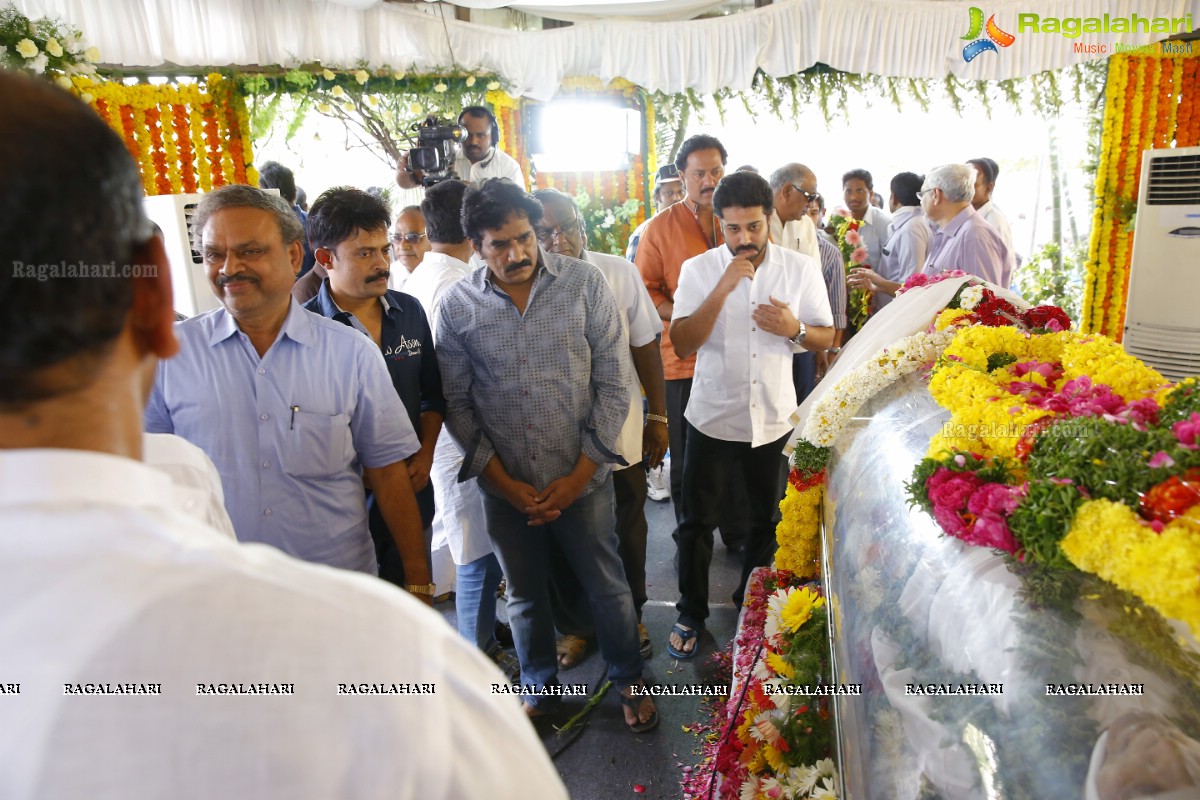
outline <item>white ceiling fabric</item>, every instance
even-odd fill
[[[142,67],[172,64],[184,66],[295,65],[317,60],[329,67],[355,67],[361,60],[369,66],[428,71],[452,66],[504,75],[515,94],[549,100],[567,76],[592,76],[605,80],[622,77],[651,90],[712,92],[723,87],[746,90],[758,68],[775,77],[795,74],[819,62],[847,72],[919,78],[1007,79],[1076,64],[1091,56],[1075,54],[1071,43],[1083,41],[1049,33],[1019,34],[1013,46],[964,62],[962,54],[970,4],[937,0],[786,0],[757,10],[705,20],[662,22],[598,21],[538,32],[521,32],[457,21],[399,5],[360,0],[141,0],[15,0],[24,14],[58,16],[80,27],[90,42],[100,47],[104,62]],[[1135,12],[1144,17],[1200,17],[1200,0],[1047,0],[1037,10],[1042,16],[1071,17],[1130,16]],[[994,0],[986,8],[1016,34],[1016,14],[1030,11],[1028,0]],[[1163,38],[1161,34],[1106,35],[1103,40],[1140,44]]]

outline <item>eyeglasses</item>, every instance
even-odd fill
[[[536,230],[536,237],[541,242],[551,242],[555,239],[561,239],[569,235],[574,235],[578,233],[579,229],[579,220],[576,219],[554,228],[543,228]]]
[[[795,184],[791,184],[792,187],[803,195],[808,203],[817,202],[821,201],[821,194],[814,192],[808,192],[801,187]]]
[[[930,194],[935,191],[936,191],[936,187],[930,187],[932,188],[923,189],[917,192],[918,199],[924,199],[925,196]]]
[[[427,236],[426,232],[418,233],[394,234],[390,237],[392,242],[398,244],[402,241],[406,242],[411,245],[415,245],[420,242],[421,239]]]

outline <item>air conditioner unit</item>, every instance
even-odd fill
[[[1123,343],[1126,351],[1142,360],[1171,380],[1200,375],[1200,147],[1144,151],[1132,256]]]
[[[210,286],[199,249],[197,232],[193,232],[192,217],[203,195],[199,194],[149,196],[144,198],[144,206],[147,216],[159,226],[163,233],[164,245],[170,263],[175,309],[189,317],[219,307],[220,303]]]

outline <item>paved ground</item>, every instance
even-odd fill
[[[661,721],[657,731],[637,736],[626,731],[619,705],[611,690],[579,738],[556,755],[555,762],[574,800],[616,800],[620,798],[679,798],[680,764],[696,765],[699,740],[681,728],[700,719],[701,697],[660,698],[658,705]],[[649,664],[646,677],[659,684],[705,683],[707,657],[733,637],[737,614],[730,597],[740,574],[740,556],[730,555],[717,539],[711,574],[711,595],[713,603],[708,630],[700,642],[701,654],[697,659],[678,663],[665,652],[665,642],[676,617],[677,584],[673,562],[675,547],[671,535],[675,520],[670,502],[647,501],[646,515],[649,526],[649,544],[647,561],[648,603],[642,614],[654,644],[654,655]],[[604,668],[601,658],[595,653],[577,667],[560,675],[561,683],[587,683],[595,690]],[[453,602],[437,606],[452,621]],[[551,733],[550,750],[559,750],[562,743],[554,741]],[[644,787],[643,793],[634,793],[635,784]]]

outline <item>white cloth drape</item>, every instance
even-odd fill
[[[521,32],[468,23],[387,3],[359,9],[363,0],[139,0],[15,0],[16,7],[30,16],[53,15],[74,24],[102,51],[104,63],[134,66],[296,65],[316,60],[330,67],[353,67],[363,61],[369,66],[434,72],[456,63],[460,68],[498,73],[513,84],[513,93],[543,100],[552,97],[566,76],[622,77],[651,90],[712,92],[720,88],[748,89],[757,68],[777,77],[795,74],[819,62],[852,73],[919,78],[1008,79],[1072,65],[1096,56],[1074,54],[1073,42],[1142,44],[1165,37],[1161,34],[1107,34],[1070,39],[1055,33],[1017,33],[1017,14],[1030,12],[1028,0],[994,0],[986,9],[1017,41],[1011,46],[964,63],[962,56],[970,3],[931,0],[787,0],[756,10],[713,19],[677,22],[598,21],[538,32]],[[1143,17],[1200,18],[1200,0],[1046,0],[1036,10],[1043,17]]]

